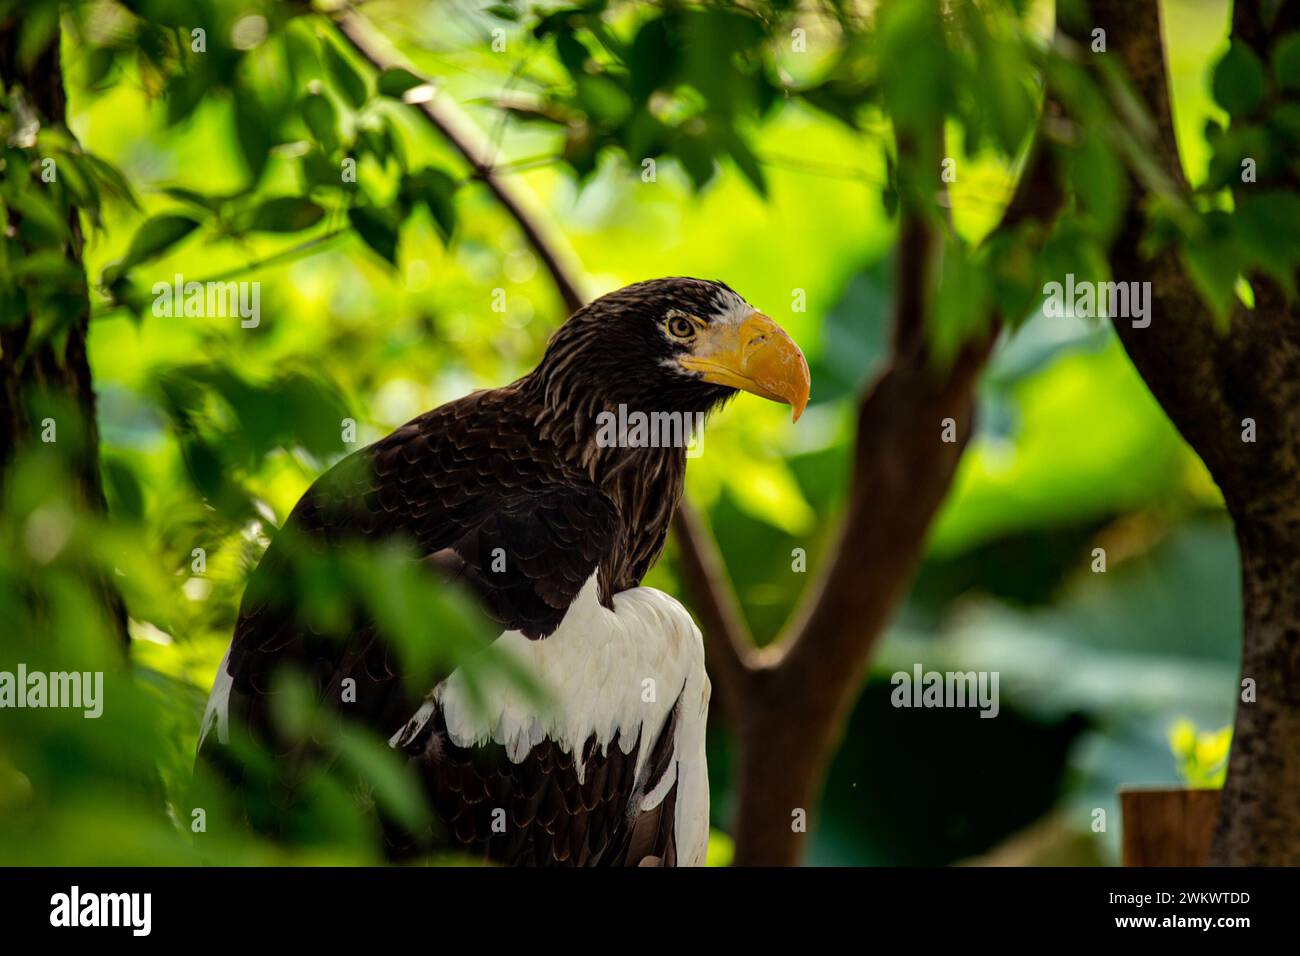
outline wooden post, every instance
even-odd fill
[[[1123,865],[1128,866],[1207,866],[1221,791],[1216,789],[1125,789],[1120,789],[1123,835]]]

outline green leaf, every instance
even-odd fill
[[[388,68],[381,73],[377,82],[377,89],[380,95],[400,99],[408,90],[425,84],[425,81],[406,70],[401,68]]]
[[[156,257],[186,237],[199,226],[199,222],[190,217],[181,215],[164,215],[151,218],[141,225],[133,237],[127,254],[120,267],[124,270]]]
[[[60,286],[70,289],[77,289],[84,283],[84,275],[80,266],[69,260],[63,252],[58,250],[43,250],[34,253],[18,260],[13,269],[14,277],[36,280],[42,287],[51,288]]]
[[[68,238],[68,226],[66,220],[55,206],[57,199],[53,194],[29,191],[16,193],[9,198],[10,205],[20,213],[22,218],[18,228],[31,246],[56,246]]]
[[[927,320],[927,332],[935,357],[945,367],[954,360],[963,345],[986,332],[990,319],[992,294],[990,270],[957,238],[946,243],[942,261],[940,285],[935,298],[935,305]]]
[[[18,61],[24,70],[28,70],[35,64],[38,57],[52,44],[58,44],[58,33],[60,9],[58,4],[50,3],[32,3],[20,22],[21,28],[18,44]]]
[[[1234,118],[1247,116],[1253,113],[1263,99],[1266,87],[1266,79],[1264,69],[1258,58],[1250,48],[1240,41],[1234,41],[1227,52],[1215,67],[1212,83],[1212,91],[1215,100]]]
[[[135,473],[126,461],[118,457],[106,457],[102,465],[111,506],[115,515],[122,515],[133,521],[141,521],[144,516],[144,496]]]
[[[1069,173],[1071,181],[1083,211],[1096,227],[1098,239],[1109,240],[1118,228],[1124,211],[1127,192],[1127,179],[1124,168],[1111,146],[1103,136],[1085,137],[1076,150],[1070,151]]]
[[[1292,32],[1279,40],[1272,53],[1271,63],[1274,80],[1281,89],[1291,91],[1300,90],[1300,32]]]
[[[767,186],[763,171],[757,157],[752,151],[748,144],[740,134],[732,131],[725,138],[728,151],[739,169],[760,196],[766,198],[767,194]]]
[[[353,771],[357,779],[362,780],[371,788],[377,805],[412,833],[429,824],[429,808],[417,779],[410,768],[381,738],[345,725],[340,725],[335,745],[343,764]]]
[[[372,207],[358,206],[348,209],[348,219],[367,245],[379,255],[391,264],[396,265],[398,237],[397,224],[386,214]]]
[[[299,160],[306,189],[317,187],[338,188],[342,182],[341,173],[342,169],[341,164],[336,163],[326,156],[320,148],[312,147]]]
[[[139,208],[134,192],[128,180],[115,166],[94,154],[86,152],[78,153],[78,158],[83,164],[88,176],[92,177],[97,183],[100,190],[110,196],[135,208]]]
[[[219,197],[208,196],[198,191],[178,186],[171,186],[160,189],[162,193],[181,202],[187,203],[213,213],[217,212],[224,201]]]
[[[443,170],[433,167],[426,167],[403,178],[402,194],[410,204],[423,203],[428,209],[442,238],[447,241],[454,232],[456,224],[456,213],[453,199],[457,183]]]
[[[281,232],[295,232],[311,227],[320,221],[324,215],[324,210],[314,202],[304,197],[287,196],[274,198],[264,202],[253,212],[250,229],[254,231]]]
[[[1300,104],[1290,103],[1285,103],[1280,105],[1271,112],[1268,121],[1270,129],[1274,130],[1283,141],[1292,147],[1300,147]]]
[[[333,104],[328,97],[318,93],[310,93],[299,102],[299,109],[311,134],[327,153],[331,153],[337,148],[339,141],[337,129],[337,115]]]
[[[643,103],[658,89],[667,85],[679,59],[678,50],[670,40],[668,28],[664,18],[660,17],[648,21],[642,25],[631,45],[627,59],[627,64],[630,71],[630,93],[636,102]]]
[[[1250,192],[1241,197],[1233,217],[1234,233],[1245,253],[1264,270],[1273,276],[1293,295],[1295,291],[1295,271],[1300,262],[1300,197],[1288,192],[1274,190],[1260,193]]]
[[[955,95],[957,72],[945,40],[943,16],[937,3],[890,3],[882,6],[878,19],[879,77],[885,108],[899,127],[919,139],[926,137],[940,124]]]
[[[702,138],[684,134],[676,143],[674,153],[692,181],[695,190],[701,189],[711,180],[715,173],[715,167],[712,151],[709,146]]]
[[[236,89],[232,114],[236,137],[241,153],[249,170],[252,183],[256,184],[260,179],[268,161],[270,150],[274,142],[274,133],[271,120],[255,93]]]
[[[632,108],[632,101],[620,85],[607,77],[584,75],[578,76],[576,83],[578,98],[585,112],[599,122],[615,126],[620,125],[630,113]]]
[[[484,11],[500,19],[513,22],[520,19],[519,11],[512,6],[506,3],[497,3],[485,7]]]
[[[1232,237],[1231,222],[1227,214],[1216,211],[1205,215],[1207,229],[1204,235],[1189,240],[1183,247],[1183,254],[1194,284],[1203,298],[1210,306],[1220,327],[1226,329],[1229,314],[1236,297],[1235,286],[1242,266],[1240,253]]]
[[[323,45],[326,67],[336,86],[353,108],[358,109],[364,105],[368,97],[366,85],[363,79],[345,58],[335,45],[327,41]]]

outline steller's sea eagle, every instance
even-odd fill
[[[331,468],[301,497],[250,579],[231,643],[216,676],[199,738],[199,755],[237,793],[250,787],[231,739],[243,735],[276,753],[272,675],[286,664],[309,676],[320,699],[377,732],[416,769],[439,825],[430,830],[443,848],[514,865],[701,865],[707,848],[709,795],[705,759],[705,720],[710,689],[699,630],[681,603],[639,583],[659,556],[684,487],[685,444],[609,439],[608,415],[672,413],[694,423],[741,390],[791,405],[796,420],[809,400],[810,377],[803,353],[780,327],[721,282],[668,277],[627,286],[578,310],[554,333],[537,368],[506,387],[480,391],[427,412]],[[457,670],[419,694],[403,678],[399,658],[369,618],[351,618],[343,638],[321,636],[287,598],[292,573],[281,543],[289,534],[317,550],[398,537],[414,544],[415,557],[469,589],[501,634],[495,642],[531,670],[550,698],[544,709],[520,691],[502,688],[477,701]],[[343,704],[338,690],[349,677],[356,692]],[[419,843],[413,835],[389,836],[389,846]]]

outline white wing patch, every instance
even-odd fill
[[[201,749],[205,739],[215,724],[218,739],[221,744],[229,743],[229,698],[234,681],[228,670],[230,651],[229,646],[217,670],[201,724],[196,750]]]
[[[678,861],[683,865],[702,865],[707,847],[709,799],[705,754],[705,727],[710,690],[700,632],[684,607],[670,596],[653,588],[637,587],[615,595],[613,612],[600,604],[597,576],[591,575],[556,631],[543,640],[528,640],[518,631],[505,631],[493,644],[527,668],[547,691],[550,707],[540,707],[513,683],[483,688],[486,701],[478,705],[468,692],[460,670],[441,683],[408,722],[388,742],[394,746],[415,736],[440,704],[452,743],[463,748],[492,742],[503,745],[512,761],[520,763],[535,746],[548,738],[571,754],[593,736],[603,752],[617,735],[625,754],[640,734],[641,745],[636,767],[638,786],[635,807],[647,811],[657,806],[677,781],[675,829]],[[672,765],[647,793],[643,776],[648,754],[680,697]],[[585,766],[574,760],[580,782]]]

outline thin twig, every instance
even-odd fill
[[[561,260],[555,245],[544,233],[540,223],[525,209],[523,199],[493,171],[493,158],[479,141],[476,134],[442,97],[435,97],[418,105],[419,110],[441,135],[469,164],[476,174],[520,228],[529,244],[550,273],[569,312],[579,310],[586,303],[576,278]],[[357,14],[345,13],[336,20],[340,33],[360,56],[381,72],[398,64],[397,58],[385,55],[364,20]],[[403,63],[402,67],[416,73],[410,65]]]
[[[349,230],[340,228],[289,247],[258,260],[251,261],[242,266],[233,268],[197,281],[201,283],[229,281],[242,275],[298,258],[302,255],[345,234]]]
[[[678,547],[680,568],[687,595],[700,620],[706,640],[706,651],[709,670],[719,686],[725,711],[735,716],[744,702],[749,677],[753,669],[754,643],[715,539],[702,518],[689,501],[682,500],[673,520],[674,539]]]
[[[707,651],[714,665],[724,700],[734,705],[749,667],[750,650],[753,644],[712,535],[687,501],[681,502],[673,525],[685,582],[702,622]],[[464,157],[473,170],[472,177],[482,180],[517,224],[549,272],[569,311],[576,311],[586,303],[575,276],[571,274],[542,228],[501,176],[504,167],[494,166],[494,158],[475,142],[470,131],[462,127],[449,104],[436,98],[418,105],[422,113],[444,139]],[[343,36],[366,61],[379,71],[398,65],[396,60],[383,55],[360,16],[346,13],[336,21]]]

